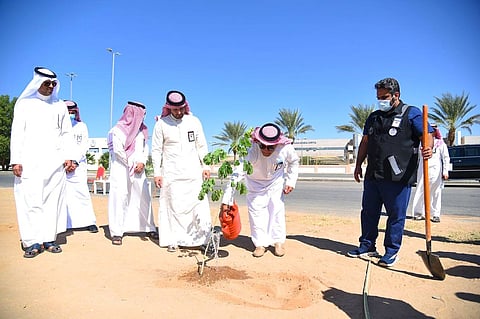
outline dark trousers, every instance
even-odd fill
[[[379,181],[371,179],[365,179],[362,201],[361,222],[362,234],[359,239],[361,247],[372,249],[376,244],[376,240],[378,236],[378,225],[381,214],[382,205],[385,207],[387,215],[386,231],[384,240],[385,252],[386,256],[395,254],[399,251],[402,241],[407,209],[410,197],[411,190],[411,186],[389,181]]]

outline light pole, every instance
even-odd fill
[[[120,53],[119,52],[115,52],[112,48],[107,48],[106,50],[111,53],[112,53],[112,58],[111,85],[111,89],[110,108],[110,129],[112,126],[113,107],[114,91],[114,75],[115,57],[116,55],[120,55]]]
[[[71,72],[70,73],[66,73],[66,76],[70,77],[70,100],[73,100],[73,78],[77,76],[75,73]]]

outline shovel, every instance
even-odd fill
[[[446,275],[443,267],[440,261],[439,256],[432,253],[431,250],[431,232],[430,209],[430,189],[428,171],[428,159],[423,159],[423,172],[424,194],[425,217],[426,247],[426,252],[422,251],[418,251],[423,260],[426,266],[429,270],[433,277],[444,281]],[[428,133],[428,126],[427,122],[428,114],[428,106],[423,104],[423,123],[422,146],[427,145],[428,141],[427,137]]]

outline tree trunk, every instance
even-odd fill
[[[455,131],[457,130],[453,129],[449,129],[448,134],[447,142],[447,146],[452,146],[454,144],[455,138]]]

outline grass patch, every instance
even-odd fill
[[[480,231],[450,231],[445,237],[447,238],[448,242],[457,243],[461,243],[480,244]]]
[[[451,221],[448,226],[444,224],[446,223],[434,224],[431,225],[432,237],[435,240],[439,240],[452,243],[456,243],[471,244],[480,245],[480,231],[474,224],[470,224],[467,226],[459,220],[455,220],[452,225]],[[405,230],[421,234],[425,234],[425,221],[419,221],[407,220],[405,226]]]

